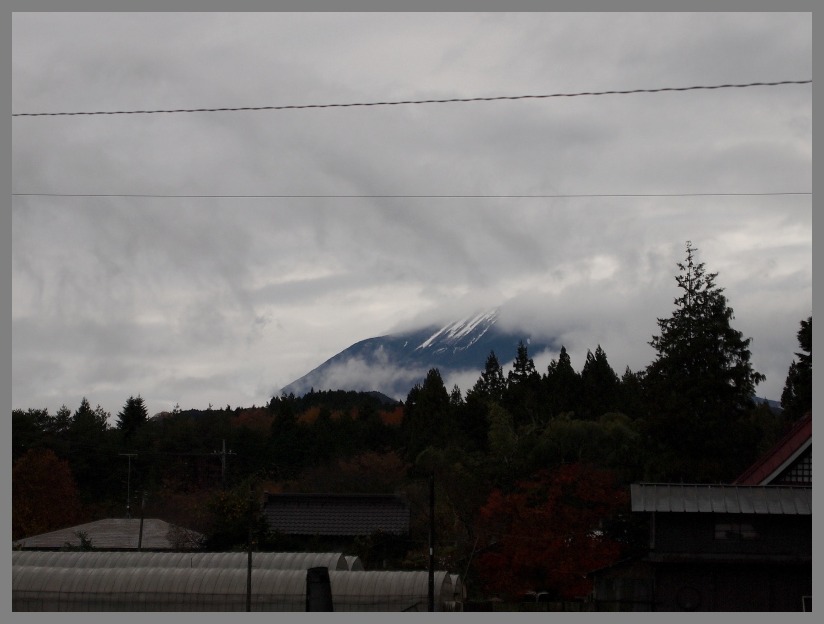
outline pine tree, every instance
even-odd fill
[[[455,383],[450,393],[450,405],[454,408],[460,408],[464,403],[463,396],[459,386]]]
[[[92,436],[104,433],[108,428],[108,414],[98,405],[96,409],[92,409],[88,400],[83,396],[80,406],[73,415],[69,425],[69,433],[76,436],[88,435]]]
[[[484,370],[474,385],[468,390],[464,404],[457,409],[458,427],[466,443],[478,450],[485,450],[488,445],[487,431],[489,426],[489,414],[493,406],[500,406],[503,402],[504,394],[506,390],[506,380],[501,366],[495,352],[491,351],[486,361]]]
[[[581,377],[572,367],[571,359],[566,349],[562,344],[558,359],[553,359],[548,366],[547,372],[543,379],[550,413],[553,417],[563,413],[580,411]]]
[[[508,372],[507,383],[510,388],[514,385],[531,382],[537,380],[539,376],[536,370],[533,359],[529,357],[527,345],[521,340],[517,346],[516,355],[512,370]]]
[[[80,406],[71,417],[65,437],[67,442],[67,456],[79,489],[84,498],[101,497],[115,492],[118,486],[119,475],[111,469],[110,460],[104,459],[115,454],[115,448],[110,442],[108,422],[109,414],[99,404],[96,408],[92,408],[87,398],[83,397]]]
[[[582,399],[584,404],[582,411],[583,417],[594,420],[617,407],[617,391],[619,380],[617,375],[608,363],[606,354],[599,344],[594,354],[588,350],[586,360],[581,372]]]
[[[527,345],[521,340],[517,347],[516,355],[512,368],[508,374],[503,404],[514,416],[516,428],[525,425],[535,425],[543,420],[542,416],[545,411],[541,395],[541,379],[533,360],[529,355]]]
[[[123,408],[121,412],[118,413],[116,427],[123,433],[124,441],[129,442],[137,431],[148,421],[148,413],[143,399],[138,394],[137,398],[130,396]]]
[[[485,368],[480,377],[468,393],[468,398],[480,398],[500,403],[502,401],[504,392],[506,388],[506,381],[504,377],[502,368],[494,351],[491,351],[485,363]]]
[[[634,372],[627,366],[620,380],[617,392],[619,411],[634,419],[641,417],[644,412],[643,389],[643,383],[644,371]]]
[[[750,362],[749,340],[729,324],[734,317],[721,288],[716,285],[717,273],[707,273],[704,263],[696,262],[696,249],[687,241],[685,262],[677,264],[680,271],[675,280],[681,293],[674,301],[676,308],[670,318],[658,319],[660,331],[649,343],[657,352],[657,358],[647,367],[644,382],[648,411],[648,431],[653,442],[659,445],[657,477],[692,481],[712,481],[732,478],[751,458],[750,437],[743,419],[754,406],[755,386],[766,377],[754,371]]]
[[[422,384],[416,384],[408,394],[405,406],[402,428],[407,440],[406,457],[413,462],[419,453],[429,446],[445,446],[456,432],[450,396],[438,369],[433,367],[428,372]]]
[[[806,320],[801,320],[801,329],[797,332],[797,337],[802,353],[796,352],[797,361],[793,361],[790,366],[781,398],[781,404],[785,416],[792,422],[812,409],[812,358],[811,354],[812,340],[811,324],[812,320],[811,316]]]
[[[53,432],[58,436],[63,436],[68,432],[71,422],[71,410],[64,403],[58,410],[54,418],[53,427]]]

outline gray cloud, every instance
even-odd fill
[[[469,103],[231,113],[13,118],[13,192],[320,195],[314,198],[200,198],[178,199],[14,197],[13,202],[13,406],[75,406],[83,395],[116,414],[130,395],[141,393],[152,411],[181,406],[262,404],[276,391],[354,342],[400,328],[509,302],[507,323],[525,322],[564,341],[579,368],[588,349],[601,344],[616,369],[643,367],[653,357],[647,342],[676,296],[673,275],[689,238],[725,288],[739,328],[753,339],[753,363],[769,376],[763,393],[777,400],[794,351],[799,321],[811,314],[811,197],[645,197],[509,199],[343,198],[339,195],[498,195],[740,193],[810,190],[812,185],[811,96],[808,85],[656,94]],[[13,112],[285,105],[553,93],[811,78],[811,15],[807,14],[424,14],[17,14],[13,16]],[[464,391],[474,382],[470,370],[460,378]]]

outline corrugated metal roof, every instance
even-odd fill
[[[378,531],[395,535],[403,535],[409,532],[410,512],[407,504],[394,495],[320,494],[268,494],[263,512],[271,529],[293,535],[316,535],[347,536],[368,535]]]
[[[160,568],[233,568],[246,569],[248,564],[248,554],[244,552],[185,552],[181,553],[159,552],[127,552],[97,551],[75,552],[33,551],[13,551],[13,565],[52,567],[93,568],[143,568],[147,567]],[[301,570],[321,566],[333,570],[350,570],[348,558],[341,553],[288,553],[254,552],[252,558],[252,569],[292,569]],[[353,565],[359,565],[362,571],[363,566],[358,557],[354,557]]]
[[[812,487],[758,486],[686,484],[631,484],[631,499],[632,511],[641,512],[710,513],[794,515],[811,515],[812,503]]]
[[[144,519],[142,539],[140,537],[140,518],[109,518],[21,539],[14,543],[24,548],[36,548],[57,549],[62,548],[69,544],[76,547],[80,546],[79,532],[85,534],[95,549],[137,549],[139,543],[142,549],[151,550],[174,550],[194,547],[201,535],[187,529],[182,529],[159,519]]]

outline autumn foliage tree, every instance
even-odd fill
[[[33,449],[28,451],[14,463],[12,478],[12,528],[13,540],[70,526],[80,519],[82,510],[77,488],[68,463],[61,459],[50,449]]]
[[[475,563],[484,591],[512,597],[534,590],[549,592],[554,598],[571,599],[585,595],[592,589],[585,573],[614,562],[621,556],[622,543],[603,530],[605,520],[625,509],[627,502],[627,490],[617,486],[611,473],[585,464],[564,464],[553,470],[542,470],[517,483],[513,491],[508,493],[495,488],[479,513],[478,531],[485,543]]]
[[[408,466],[396,451],[381,453],[368,451],[350,458],[342,458],[330,463],[309,468],[303,471],[291,488],[297,491],[310,492],[382,493],[394,492],[405,480]]]

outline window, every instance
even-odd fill
[[[776,483],[788,485],[810,485],[812,480],[811,455],[811,449],[808,449],[797,461],[780,475],[776,480]]]
[[[744,540],[756,540],[759,536],[752,524],[744,523],[729,522],[727,523],[716,523],[715,528],[715,540],[739,541]]]

